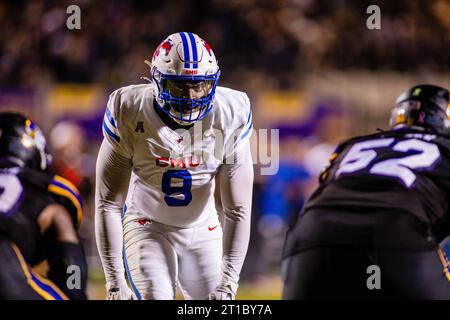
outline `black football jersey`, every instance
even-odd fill
[[[49,173],[27,169],[12,168],[0,170],[0,238],[5,238],[13,242],[18,246],[28,263],[32,265],[43,259],[40,250],[42,244],[43,238],[37,221],[40,214],[48,205],[55,204],[63,205],[67,209],[71,216],[75,227],[78,228],[82,218],[82,203],[77,189],[67,180],[59,176]]]
[[[295,246],[302,246],[301,241],[297,241],[299,237],[298,225],[302,220],[311,221],[311,226],[323,217],[305,217],[311,212],[323,212],[333,217],[327,219],[327,223],[332,220],[337,223],[356,226],[360,220],[367,227],[367,217],[391,218],[393,222],[398,217],[405,215],[412,217],[425,232],[448,217],[450,194],[450,137],[407,128],[399,130],[383,132],[351,139],[339,145],[331,157],[329,165],[320,176],[320,184],[306,204],[297,220],[291,225],[285,250],[293,251]],[[309,232],[303,230],[303,236]],[[329,232],[334,232],[331,226]]]

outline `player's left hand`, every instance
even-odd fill
[[[232,285],[219,285],[214,291],[209,294],[208,299],[209,300],[235,300],[236,293]]]

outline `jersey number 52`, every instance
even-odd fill
[[[440,157],[439,149],[435,144],[417,139],[409,139],[394,143],[395,138],[385,138],[355,143],[342,161],[335,175],[337,177],[345,173],[351,173],[368,168],[370,174],[394,177],[399,179],[407,188],[412,186],[416,179],[416,175],[412,169],[426,169],[434,165]],[[377,160],[373,161],[377,156],[376,148],[389,147],[394,151],[406,153],[411,151],[415,151],[419,153],[406,155],[397,158],[387,159],[381,161]]]

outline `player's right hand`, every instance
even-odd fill
[[[132,291],[128,286],[126,281],[125,280],[121,280],[118,282],[108,282],[106,285],[107,292],[106,297],[107,300],[136,300],[134,295]]]
[[[237,285],[234,285],[231,284],[227,285],[221,285],[217,287],[214,291],[209,294],[208,299],[209,300],[235,300]]]

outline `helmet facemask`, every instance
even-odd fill
[[[45,137],[42,132],[40,128],[33,122],[31,120],[27,119],[25,123],[25,132],[22,137],[22,143],[28,147],[34,147],[36,151],[39,155],[34,157],[37,161],[38,158],[40,162],[33,165],[29,165],[32,167],[36,167],[43,171],[47,170],[50,165],[52,161],[52,158],[50,154],[47,149],[47,145]]]
[[[178,123],[184,125],[189,125],[204,118],[212,108],[212,102],[220,73],[202,76],[186,76],[162,74],[158,70],[154,69],[153,74],[153,78],[158,87],[158,94],[157,99],[161,104],[162,110]]]

